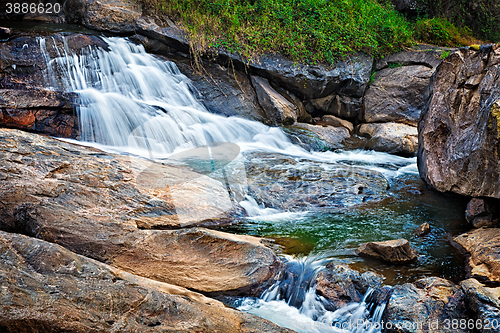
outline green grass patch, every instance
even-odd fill
[[[313,62],[321,61],[332,62],[341,57],[360,51],[379,56],[396,51],[413,44],[413,32],[412,25],[389,5],[374,0],[189,0],[136,0],[148,8],[167,15],[175,20],[180,21],[188,32],[196,51],[204,51],[211,47],[223,47],[231,51],[236,51],[249,58],[256,54],[267,53],[280,53],[294,60]]]
[[[475,41],[471,36],[471,31],[465,28],[458,28],[446,19],[444,18],[435,17],[431,19],[419,19],[415,24],[415,37],[421,42],[435,45],[452,47],[457,46],[464,46],[469,45]]]
[[[248,59],[263,53],[279,53],[293,60],[309,63],[323,62],[332,63],[341,58],[357,52],[365,52],[378,58],[390,53],[394,53],[418,42],[442,46],[462,46],[479,43],[471,35],[471,30],[467,28],[458,28],[445,18],[408,18],[395,11],[390,1],[382,0],[197,0],[134,0],[141,4],[146,13],[169,17],[181,25],[188,34],[195,56],[212,49],[223,48],[229,51],[239,53]]]

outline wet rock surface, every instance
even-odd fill
[[[219,302],[183,288],[139,277],[74,253],[58,245],[25,236],[0,232],[0,279],[2,287],[0,295],[0,331],[5,332],[101,332],[109,331],[132,332],[252,332],[258,331],[275,332],[291,332],[258,317],[228,308]]]
[[[276,208],[286,211],[309,211],[338,212],[354,205],[361,204],[373,200],[380,200],[387,195],[388,183],[385,177],[377,172],[360,168],[351,168],[344,166],[334,165],[303,163],[290,157],[274,154],[255,154],[247,157],[248,161],[246,165],[249,193],[258,203],[271,208]]]
[[[424,223],[418,227],[414,232],[415,236],[419,237],[423,237],[430,233],[431,231],[430,225],[428,223]]]
[[[144,163],[127,157],[110,155],[97,150],[61,142],[56,140],[15,130],[0,129],[0,155],[3,162],[0,168],[0,229],[21,233],[59,244],[79,254],[105,262],[142,276],[202,291],[212,292],[234,290],[248,290],[256,286],[263,286],[279,267],[279,261],[272,251],[259,243],[260,239],[247,236],[239,236],[198,228],[179,230],[150,230],[155,229],[169,229],[196,225],[204,220],[184,220],[178,210],[194,212],[186,216],[212,216],[215,222],[231,217],[234,210],[222,212],[221,208],[237,208],[228,197],[226,187],[216,180],[192,172],[185,168],[160,166],[136,173],[136,168]],[[176,191],[178,200],[172,199]],[[177,180],[173,184],[168,179]]]
[[[418,160],[420,175],[431,187],[443,192],[449,191],[473,197],[491,197],[500,198],[500,161],[499,157],[500,120],[494,104],[500,99],[500,44],[477,51],[470,49],[462,49],[451,54],[437,69],[430,86],[432,93],[429,103],[419,123],[419,141]]]
[[[407,240],[403,239],[396,240],[392,240],[379,242],[370,242],[362,244],[356,251],[357,255],[374,258],[389,262],[395,264],[403,264],[408,263],[414,261],[417,257],[417,251],[411,248],[411,246]]]
[[[467,205],[465,216],[466,220],[470,223],[476,228],[487,227],[492,227],[498,224],[498,209],[499,209],[497,200],[487,199],[473,198]]]
[[[236,70],[230,68],[226,68],[214,63],[204,62],[201,64],[202,68],[197,68],[196,66],[185,59],[175,58],[175,62],[183,74],[187,76],[196,90],[199,99],[210,112],[227,116],[238,116],[267,123],[266,115],[259,103],[254,89],[248,75]]]
[[[478,330],[484,329],[484,331],[495,332],[500,332],[500,287],[494,288],[490,288],[483,285],[473,278],[460,282],[461,287],[465,294],[467,306],[473,313],[472,318],[476,320],[476,322],[481,324],[477,326]]]
[[[370,123],[361,125],[356,129],[359,135],[367,138],[366,148],[385,152],[407,156],[414,156],[418,148],[418,132],[416,127],[390,122],[392,123]]]
[[[375,289],[380,288],[384,279],[383,277],[372,272],[366,272],[362,274],[350,268],[346,265],[340,265],[333,263],[329,263],[316,277],[315,281],[318,294],[326,298],[332,307],[330,310],[333,311],[343,307],[353,302],[361,302],[365,294],[369,288]]]
[[[55,90],[46,89],[50,83],[45,81],[44,74],[46,67],[41,47],[42,39],[29,35],[21,34],[5,42],[0,42],[0,126],[15,128],[62,137],[73,138],[78,137],[78,121],[74,110],[76,95]],[[72,34],[65,37],[68,47],[77,54],[82,48],[90,46],[106,48],[107,46],[100,38],[81,34]],[[57,48],[63,45],[63,39],[61,34],[53,34],[45,38],[46,51],[52,57],[57,55]]]
[[[500,228],[482,228],[467,232],[458,236],[453,239],[456,245],[462,252],[466,253],[469,257],[466,263],[467,270],[471,276],[481,281],[487,281],[500,282]]]
[[[469,332],[469,330],[451,326],[451,321],[455,319],[469,319],[467,316],[465,301],[465,295],[461,288],[450,281],[435,277],[429,277],[417,281],[412,284],[406,284],[394,287],[383,317],[386,329],[385,332],[416,332],[420,333],[436,331],[443,332]],[[450,320],[450,325],[446,328],[445,323]]]

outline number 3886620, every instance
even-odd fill
[[[17,2],[12,3],[6,3],[6,14],[26,14],[30,13],[35,14],[58,14],[62,9],[60,3],[33,3],[23,2],[21,3]]]

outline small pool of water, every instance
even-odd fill
[[[409,174],[391,180],[391,195],[382,201],[367,203],[357,207],[353,207],[341,213],[319,214],[289,213],[243,219],[237,223],[223,229],[231,232],[273,238],[277,244],[282,246],[284,253],[296,256],[303,256],[321,252],[326,256],[332,257],[338,262],[343,262],[360,271],[374,271],[386,277],[385,283],[392,285],[411,282],[426,276],[438,276],[458,282],[464,278],[464,259],[460,253],[450,245],[450,239],[454,236],[471,229],[463,216],[467,202],[464,198],[453,195],[442,194],[428,188],[418,176]],[[408,239],[413,247],[419,251],[419,259],[412,264],[400,266],[392,265],[379,261],[359,257],[354,252],[362,243],[372,241],[383,241],[398,238]],[[414,230],[424,222],[430,223],[431,233],[421,238],[414,236]]]

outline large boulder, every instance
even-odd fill
[[[180,287],[143,278],[76,254],[58,245],[22,235],[0,232],[0,331],[5,332],[140,332],[254,332],[258,331],[275,332],[290,332],[260,318],[225,307],[222,303]]]
[[[394,287],[383,316],[385,332],[410,333],[408,332],[421,333],[434,331],[438,332],[469,332],[469,330],[457,327],[451,325],[452,320],[461,319],[468,320],[467,316],[464,293],[461,288],[450,281],[435,277],[429,277],[417,281],[412,284],[399,285]],[[445,324],[449,321],[449,325]]]
[[[471,276],[481,280],[488,280],[498,282],[500,282],[500,228],[479,228],[460,235],[454,238],[454,244],[463,252],[467,254],[468,258],[466,263],[468,272]]]
[[[419,137],[418,164],[421,177],[432,187],[443,192],[449,191],[464,195],[476,197],[482,196],[500,198],[500,161],[499,157],[500,117],[495,106],[500,99],[500,44],[491,47],[481,48],[479,52],[468,48],[454,52],[438,67],[430,85],[432,95],[419,123]]]
[[[366,148],[385,152],[407,156],[414,156],[418,148],[418,131],[416,127],[391,122],[389,123],[373,123],[363,124],[358,127],[357,131],[360,136],[367,138]]]
[[[354,122],[358,117],[362,109],[363,103],[363,97],[355,97],[343,95],[334,95],[336,94],[324,97],[307,101],[306,108],[309,112],[319,115],[333,115],[343,119],[347,119]]]
[[[74,111],[74,105],[76,97],[74,94],[61,93],[44,89],[33,88],[24,90],[18,89],[0,89],[0,126],[14,128],[42,133],[60,137],[73,138],[77,137],[78,131],[77,118]]]
[[[317,294],[328,300],[331,307],[330,310],[334,311],[354,302],[360,303],[369,288],[376,289],[381,287],[384,277],[371,272],[366,272],[362,274],[357,271],[350,268],[346,265],[339,265],[334,263],[330,263],[322,270],[318,274],[315,279],[316,289]]]
[[[284,88],[289,90],[303,99],[315,99],[328,96],[333,94],[338,95],[345,95],[355,97],[362,97],[369,82],[373,61],[371,57],[363,54],[356,54],[348,59],[340,60],[336,63],[330,66],[321,64],[313,65],[307,65],[298,63],[284,58],[278,55],[272,55],[262,56],[249,64],[250,68],[259,75],[279,84]]]
[[[343,127],[347,128],[349,131],[349,133],[353,133],[354,127],[352,123],[346,120],[337,117],[332,115],[326,115],[322,117],[320,123],[316,122],[315,124],[318,125],[318,124],[330,126]]]
[[[413,249],[408,241],[404,239],[399,239],[395,240],[391,240],[379,242],[370,242],[362,244],[356,251],[357,255],[378,259],[389,262],[393,264],[405,264],[414,261],[417,257],[417,251]]]
[[[436,69],[438,65],[440,65],[445,55],[450,53],[453,49],[433,46],[421,44],[409,50],[396,53],[385,56],[382,58],[377,60],[375,64],[375,70],[378,71],[391,67],[395,68],[403,66],[424,66],[430,69]]]
[[[258,100],[265,113],[266,113],[267,117],[272,124],[285,125],[293,125],[297,120],[299,111],[295,105],[289,101],[282,95],[271,87],[268,80],[257,76],[252,76],[251,78],[253,86],[256,92]]]
[[[185,167],[170,167],[153,163],[145,170],[139,169],[149,162],[129,157],[110,155],[97,150],[15,130],[0,129],[0,202],[0,229],[22,233],[59,244],[75,252],[116,266],[139,275],[197,290],[209,292],[250,289],[264,284],[275,272],[280,262],[272,251],[261,244],[260,239],[247,236],[238,236],[200,228],[174,230],[182,227],[218,223],[224,220],[231,221],[233,216],[242,210],[229,198],[226,186],[214,179],[194,172]]]
[[[443,56],[448,50],[434,48],[422,45],[410,50],[392,54],[378,60],[375,64],[374,78],[367,90],[363,102],[363,108],[359,118],[364,122],[396,122],[416,126],[422,111],[425,107],[428,98],[426,89],[435,70],[442,61]]]
[[[64,2],[64,11],[66,22],[81,24],[91,29],[113,32],[114,33],[131,33],[135,31],[135,23],[141,16],[141,9],[139,3],[117,0],[70,0]]]
[[[362,116],[363,122],[373,123],[378,122],[396,122],[403,123],[408,125],[417,126],[420,115],[426,103],[425,90],[429,83],[433,73],[433,69],[420,65],[412,65],[414,66],[389,67],[376,72],[375,80],[368,88],[364,97],[364,102]]]
[[[472,317],[476,322],[476,327],[478,330],[482,330],[494,333],[500,332],[500,287],[492,288],[484,286],[475,279],[469,279],[461,282],[460,284],[465,294],[466,298],[467,308],[472,311]]]

